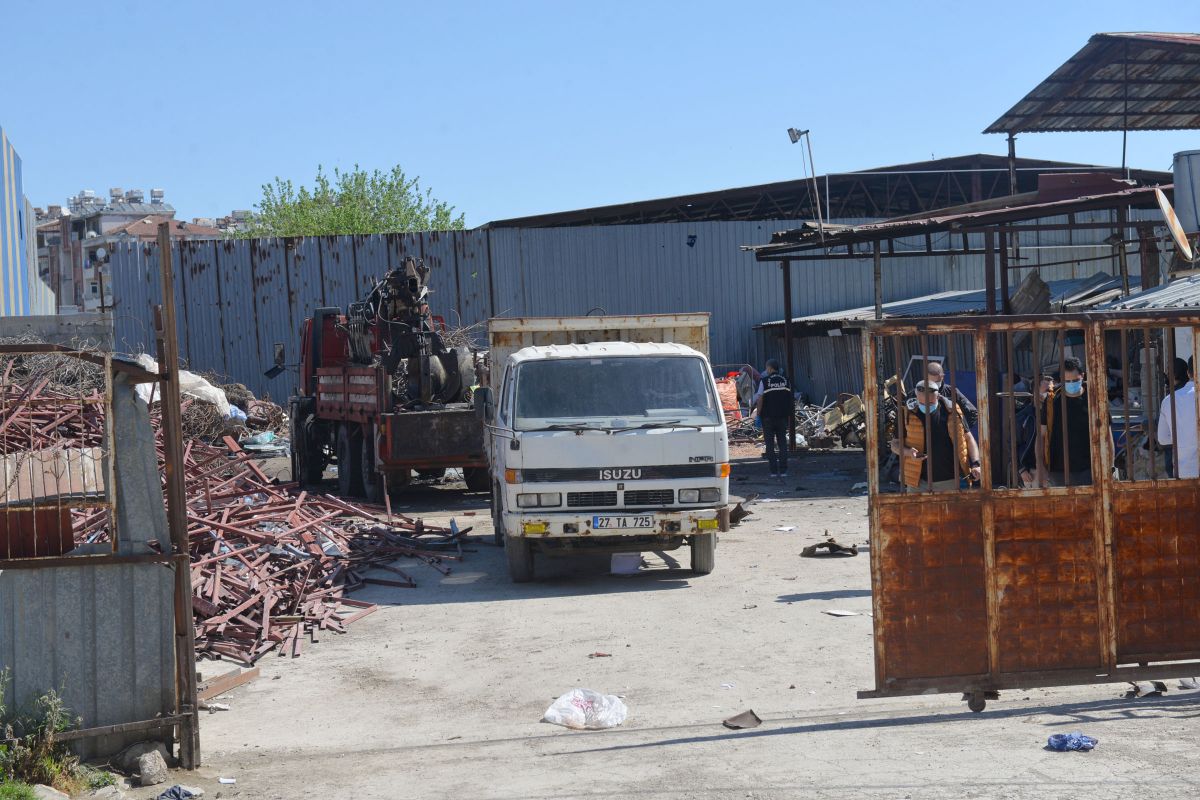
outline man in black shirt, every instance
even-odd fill
[[[1042,409],[1041,419],[1046,466],[1052,486],[1065,486],[1088,485],[1092,483],[1090,437],[1090,417],[1081,362],[1072,356],[1063,362],[1062,385],[1047,396]],[[1064,456],[1064,429],[1066,446]]]
[[[773,478],[788,477],[788,446],[787,435],[790,419],[794,411],[794,397],[788,380],[779,370],[778,360],[771,359],[766,362],[766,368],[759,385],[756,409],[762,424],[770,473]]]

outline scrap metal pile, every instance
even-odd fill
[[[269,479],[251,454],[244,452],[231,436],[218,445],[191,439],[185,449],[185,469],[197,654],[228,658],[249,665],[278,647],[280,655],[299,656],[305,639],[315,643],[324,632],[344,633],[348,625],[377,609],[377,605],[347,596],[371,584],[412,589],[416,581],[391,563],[406,555],[448,575],[451,569],[444,562],[462,560],[462,539],[470,530],[425,525],[421,520],[394,514],[387,523],[385,509],[365,507],[327,494],[296,491],[293,484],[278,484]],[[377,579],[364,574],[373,569],[384,570],[395,577]]]
[[[282,483],[268,476],[256,456],[229,434],[209,440],[185,435],[183,462],[197,652],[200,657],[220,657],[251,664],[274,649],[282,655],[299,656],[305,640],[315,643],[324,632],[343,633],[348,625],[377,609],[377,605],[348,596],[370,585],[415,588],[415,580],[392,563],[406,556],[446,575],[463,554],[462,541],[471,529],[432,526],[382,507],[354,504],[329,494],[299,491],[294,483]],[[47,480],[46,453],[81,453],[91,448],[107,457],[104,411],[105,378],[103,366],[57,354],[20,354],[0,358],[0,458],[22,464],[23,470],[9,469],[5,497],[31,492],[15,476],[33,468],[41,482]],[[82,494],[78,487],[37,488],[41,495],[73,498],[63,510],[61,542],[54,542],[57,552],[0,552],[0,557],[58,555],[80,546],[96,547],[112,540],[112,513],[108,504],[82,502],[105,494],[102,470]],[[156,438],[159,468],[165,486],[165,467],[160,405],[155,399],[150,407],[150,423]],[[246,403],[268,429],[272,422],[271,409],[257,406]],[[184,411],[205,401],[185,398]],[[367,574],[374,569],[388,574],[385,579]]]

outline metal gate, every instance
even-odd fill
[[[1120,312],[1017,317],[908,319],[864,322],[864,397],[868,418],[868,461],[876,687],[858,697],[961,691],[969,694],[972,710],[982,710],[987,693],[1001,689],[1176,677],[1200,674],[1200,482],[1190,465],[1186,432],[1200,425],[1194,394],[1163,391],[1164,368],[1198,351],[1200,313],[1164,310],[1151,315]],[[914,468],[908,456],[937,454],[935,413],[960,414],[973,395],[979,417],[973,427],[962,414],[962,438],[946,428],[953,478],[947,478],[945,459],[926,458]],[[945,394],[956,399],[937,412],[914,406],[914,385],[934,359],[943,363]],[[1042,374],[1053,380],[1072,376],[1075,358],[1086,377],[1081,398],[1060,388],[1043,395]],[[1182,437],[1168,456],[1158,440],[1163,417]],[[974,438],[981,473],[977,485],[969,481],[971,462],[957,456]],[[1072,428],[1071,408],[1087,414],[1084,428]],[[903,486],[905,478],[920,471],[919,486]],[[1086,443],[1067,436],[1087,430]]]

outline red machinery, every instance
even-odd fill
[[[319,308],[304,322],[298,394],[290,399],[293,477],[302,485],[317,483],[330,462],[337,465],[340,494],[378,500],[386,487],[394,488],[409,483],[414,470],[423,477],[442,475],[447,467],[461,467],[470,490],[489,490],[482,422],[471,406],[471,386],[481,383],[483,365],[479,354],[468,347],[446,347],[441,334],[445,327],[430,313],[425,280],[429,269],[410,257],[379,281],[365,300],[351,304],[344,315],[340,308]]]

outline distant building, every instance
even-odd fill
[[[4,131],[0,127],[0,316],[15,316],[54,313],[55,302],[48,285],[39,272],[36,251],[35,219],[32,207],[24,196],[22,186],[22,162]]]
[[[153,242],[157,237],[158,224],[171,221],[171,238],[184,240],[221,238],[225,234],[214,225],[190,223],[174,219],[176,209],[165,202],[163,189],[151,189],[148,203],[142,190],[111,188],[106,201],[91,190],[83,190],[70,198],[67,207],[53,206],[38,214],[37,239],[39,259],[59,284],[60,311],[84,311],[107,310],[120,302],[112,293],[113,280],[109,270],[109,256],[115,244],[130,241]]]

